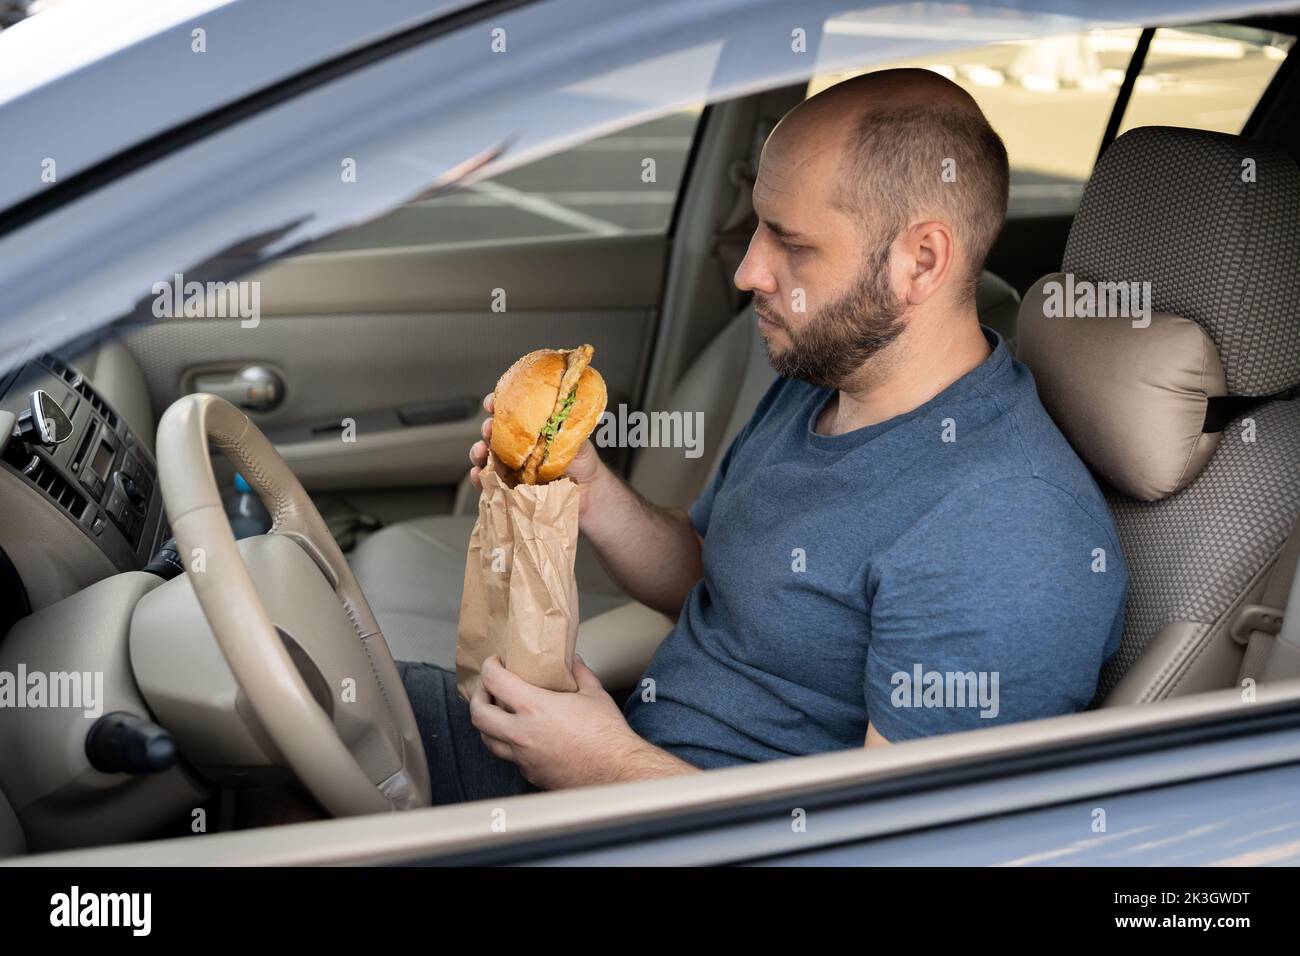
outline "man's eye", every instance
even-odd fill
[[[791,253],[795,253],[803,251],[806,247],[801,245],[782,240],[781,243],[786,250]]]

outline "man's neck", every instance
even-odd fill
[[[838,435],[885,421],[910,411],[929,401],[979,365],[992,353],[972,308],[971,314],[958,320],[929,324],[929,328],[916,324],[890,348],[890,354],[878,356],[871,369],[864,368],[859,376],[838,391],[823,413],[815,429],[822,435]]]

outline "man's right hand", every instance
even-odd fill
[[[563,476],[572,479],[579,489],[579,516],[580,522],[587,509],[590,489],[604,468],[592,443],[588,439],[574,457]],[[470,449],[469,456],[472,466],[470,474],[471,482],[482,491],[481,473],[487,462],[493,418],[489,417],[484,421],[481,431],[483,440],[476,442]],[[491,416],[494,412],[493,393],[489,393],[483,400],[483,407]]]
[[[684,510],[660,508],[643,498],[600,461],[593,444],[588,439],[563,474],[578,485],[580,530],[594,547],[610,575],[632,598],[675,619],[687,595],[703,575],[701,554],[702,541]],[[481,472],[487,463],[493,420],[490,416],[482,425],[483,440],[475,443],[469,452],[472,483],[481,490]],[[493,395],[486,396],[482,405],[490,415],[494,412]]]

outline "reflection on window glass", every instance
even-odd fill
[[[1141,32],[1135,28],[993,43],[929,58],[900,61],[873,68],[918,67],[931,69],[961,85],[975,98],[1006,144],[1011,167],[1010,217],[1070,214],[1075,209],[1095,161],[1104,132]],[[1294,41],[1292,37],[1243,26],[1207,24],[1157,30],[1124,118],[1122,130],[1141,125],[1177,125],[1238,134]],[[816,76],[809,86],[809,96],[856,73]]]
[[[368,225],[330,237],[310,248],[314,252],[524,240],[559,237],[608,236],[667,231],[700,113],[698,108],[673,114],[589,142],[480,182],[402,207]]]
[[[1294,42],[1292,37],[1249,27],[1224,24],[1209,24],[1157,29],[1122,122],[1121,131],[1145,125],[1172,125],[1238,134]]]
[[[1136,29],[1093,32],[995,43],[929,58],[891,63],[879,68],[926,67],[956,82],[971,94],[1006,144],[1011,168],[1010,217],[1068,214],[1074,210],[1094,162],[1127,65],[1140,30]],[[853,74],[838,74],[815,78],[809,89],[810,95]]]

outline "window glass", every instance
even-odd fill
[[[873,68],[918,67],[931,69],[961,85],[974,97],[1006,145],[1012,171],[1008,218],[1070,214],[1075,209],[1092,169],[1114,104],[1141,31],[1134,27],[994,43],[932,57],[897,62]],[[1211,24],[1157,31],[1125,116],[1124,128],[1139,125],[1173,125],[1239,132],[1291,45],[1291,37],[1245,27]],[[810,95],[855,73],[817,75],[809,86]]]
[[[377,221],[329,238],[312,247],[311,252],[440,245],[461,246],[467,243],[583,236],[613,236],[631,233],[667,232],[701,110],[694,107],[596,139],[478,183],[450,190],[442,195],[402,206]]]
[[[1121,124],[1120,131],[1147,125],[1173,125],[1235,134],[1241,131],[1270,81],[1294,44],[1293,37],[1249,27],[1225,24],[1206,24],[1186,27],[1157,29]]]

